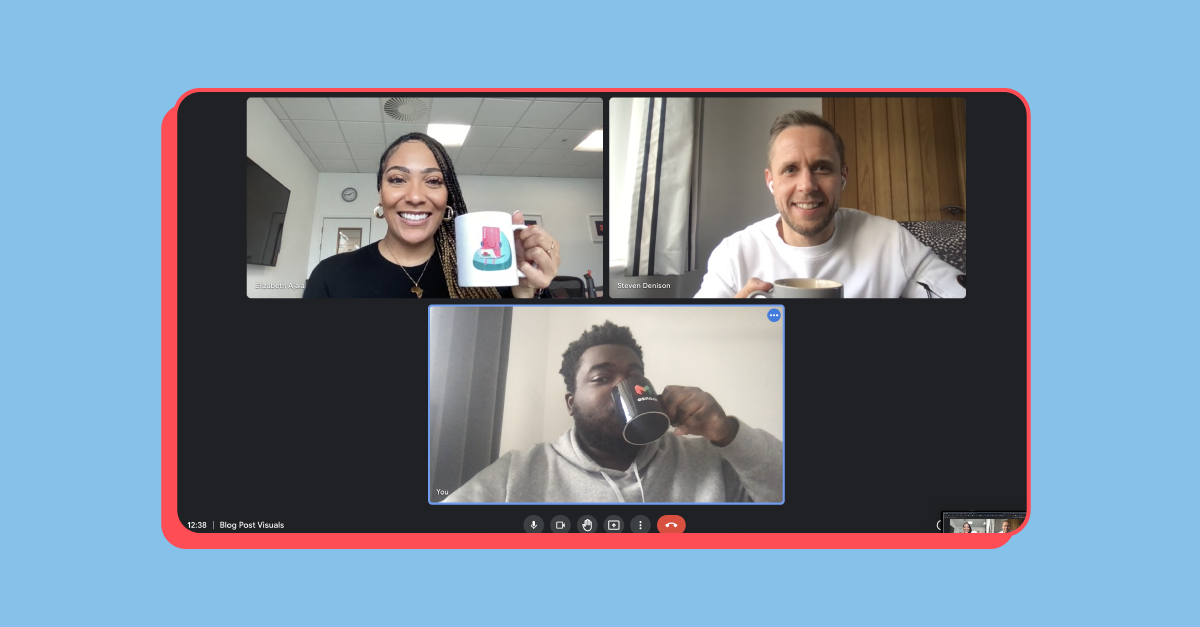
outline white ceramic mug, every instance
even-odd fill
[[[771,291],[755,291],[749,294],[747,298],[843,298],[843,284],[832,280],[816,279],[784,279],[775,281]]]
[[[466,213],[455,218],[458,284],[465,287],[488,287],[517,286],[519,278],[525,278],[524,274],[518,270],[515,243],[515,232],[526,228],[525,224],[513,224],[511,215],[504,212],[485,212]]]

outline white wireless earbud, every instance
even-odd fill
[[[847,184],[847,179],[846,177],[842,177],[843,181],[842,182],[841,190],[842,188],[844,190]]]
[[[770,191],[773,195],[773,181],[771,182],[769,182],[768,185]]]

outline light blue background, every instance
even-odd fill
[[[999,622],[1080,624],[1189,622],[1183,599],[1195,595],[1196,407],[1184,394],[1194,388],[1197,103],[1193,10],[1174,3],[679,3],[658,8],[651,3],[290,3],[227,2],[8,6],[3,28],[3,146],[0,150],[4,331],[0,383],[0,623],[273,624],[309,623],[726,624]],[[159,156],[161,119],[182,93],[202,87],[387,87],[1009,87],[1024,93],[1033,110],[1034,318],[1034,505],[1030,526],[1003,549],[988,551],[676,552],[184,551],[171,547],[159,532]],[[987,332],[973,320],[964,331]]]

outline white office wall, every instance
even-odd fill
[[[370,219],[370,231],[364,243],[369,243],[381,240],[387,230],[383,220],[374,218],[373,211],[379,200],[376,189],[375,174],[351,173],[320,173],[317,188],[315,210],[311,223],[310,246],[308,252],[308,276],[320,260],[321,232],[324,218],[357,218]],[[345,202],[341,197],[341,192],[347,188],[354,188],[357,192],[357,199],[352,202]]]
[[[603,213],[602,179],[577,178],[477,176],[462,175],[459,180],[469,212],[498,211],[510,213],[519,209],[526,214],[542,216],[542,226],[558,241],[562,259],[558,275],[582,277],[590,268],[597,285],[603,284],[602,244],[591,242],[586,215]],[[375,219],[372,213],[379,200],[374,174],[349,174],[321,173],[316,194],[316,209],[312,218],[307,270],[309,275],[320,259],[320,233],[324,218],[372,218],[370,242],[381,240],[387,230],[383,220]],[[347,187],[354,187],[358,193],[357,201],[347,203],[341,199],[341,192]]]
[[[697,387],[711,394],[728,414],[783,439],[783,323],[767,321],[768,306],[737,307],[514,307],[500,454],[555,440],[574,425],[565,405],[566,386],[560,371],[563,351],[593,325],[609,320],[621,326],[628,326],[643,350],[647,378],[660,390],[670,384]]]
[[[771,126],[779,115],[792,110],[801,109],[821,114],[821,98],[705,98],[704,106],[697,242],[697,263],[701,269],[706,269],[709,256],[721,240],[753,223],[777,213],[765,181],[767,146]]]
[[[247,295],[256,298],[279,298],[300,297],[304,289],[256,289],[255,284],[290,284],[303,285],[308,276],[308,266],[310,227],[315,208],[319,173],[266,103],[261,98],[248,98],[247,103],[247,156],[289,189],[290,193],[277,265],[273,267],[247,264]],[[234,206],[244,206],[244,199],[238,199]]]

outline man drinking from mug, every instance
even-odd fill
[[[849,174],[843,141],[831,124],[815,113],[799,110],[780,115],[771,128],[765,181],[778,213],[726,238],[713,251],[697,298],[745,298],[757,290],[771,290],[773,281],[792,278],[833,280],[843,284],[845,297],[964,297],[966,289],[957,281],[961,272],[938,258],[936,254],[895,221],[838,205]]]
[[[625,422],[612,399],[612,389],[627,377],[644,376],[642,350],[628,328],[606,322],[587,331],[564,352],[560,371],[566,384],[565,406],[575,425],[553,443],[536,445],[527,450],[507,453],[446,498],[447,502],[782,502],[782,442],[766,432],[747,425],[726,414],[713,396],[697,388],[670,386],[664,388],[659,400],[674,429],[646,446],[631,445],[623,436]]]

